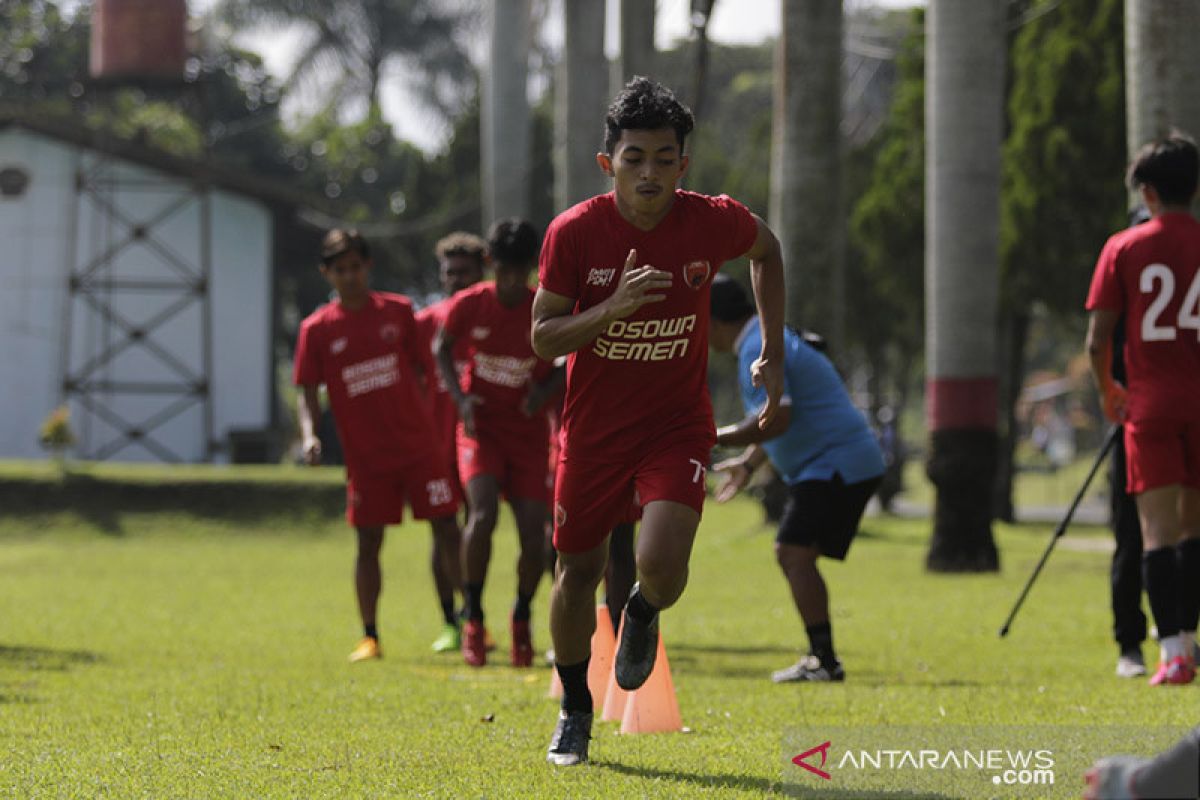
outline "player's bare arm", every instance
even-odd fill
[[[636,268],[637,250],[630,250],[614,293],[604,301],[578,314],[572,314],[577,299],[556,294],[539,287],[534,301],[531,340],[534,351],[543,359],[550,360],[568,354],[588,345],[614,321],[630,316],[644,305],[664,300],[666,295],[661,293],[672,286],[672,274],[647,264]]]
[[[762,339],[762,348],[760,356],[751,367],[753,385],[766,387],[767,401],[758,417],[758,424],[761,429],[773,428],[774,419],[779,412],[784,385],[784,340],[783,336],[785,287],[782,254],[778,240],[764,221],[755,214],[758,230],[756,241],[746,255],[750,260],[752,286],[759,317]]]
[[[725,426],[717,430],[717,445],[735,447],[759,444],[782,435],[787,431],[791,421],[791,406],[782,403],[765,427],[760,424],[760,415],[748,416],[733,425]]]
[[[1105,414],[1110,421],[1118,423],[1123,420],[1126,401],[1126,389],[1112,377],[1112,358],[1113,336],[1120,314],[1110,310],[1097,310],[1091,312],[1086,340],[1086,347],[1090,361],[1092,373],[1101,396]]]
[[[462,391],[454,361],[453,350],[456,339],[442,327],[434,339],[435,361],[443,381],[457,408],[460,419],[468,436],[474,439],[476,435],[473,409],[480,401],[479,396],[466,394]]]
[[[311,466],[318,466],[321,462],[321,454],[322,448],[320,440],[315,431],[320,413],[319,386],[315,384],[304,384],[298,396],[298,416],[302,439],[302,450],[305,463]]]

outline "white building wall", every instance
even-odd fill
[[[200,269],[201,205],[185,181],[126,162],[115,161],[21,129],[0,131],[0,167],[17,164],[32,174],[29,188],[24,196],[0,201],[0,317],[0,335],[6,343],[0,354],[0,459],[44,456],[35,438],[39,424],[59,402],[64,355],[75,374],[125,339],[121,324],[143,327],[178,303],[184,308],[148,333],[145,342],[126,346],[87,376],[94,380],[180,384],[204,375],[201,306],[182,289],[148,292],[113,291],[102,300],[121,320],[110,321],[80,293],[72,302],[66,288],[71,262],[79,273],[110,247],[122,247],[110,265],[95,272],[92,280],[169,279],[181,276],[168,262],[196,274]],[[270,353],[272,216],[261,202],[215,189],[210,195],[211,221],[212,406],[214,439],[223,444],[231,428],[264,428],[270,422]],[[81,456],[95,455],[120,438],[118,416],[128,426],[141,426],[181,400],[179,395],[137,396],[119,393],[97,397],[100,409],[91,413],[77,400],[70,405]],[[205,457],[203,405],[198,402],[147,434],[182,460],[197,461]],[[102,201],[73,191],[76,165],[91,169],[99,162],[119,187],[100,191]],[[129,222],[143,223],[159,215],[177,201],[181,203],[168,217],[150,227],[145,240],[122,246],[130,228],[105,208],[107,203]],[[115,460],[157,460],[153,452],[135,442],[111,454]],[[78,220],[72,252],[72,220]],[[64,350],[66,331],[70,330],[70,347]]]

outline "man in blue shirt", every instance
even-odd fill
[[[844,670],[833,648],[827,589],[816,563],[821,555],[843,561],[854,538],[866,504],[878,487],[886,467],[879,446],[863,415],[854,407],[832,362],[793,330],[785,330],[785,388],[778,414],[765,430],[758,426],[758,412],[766,401],[765,389],[753,384],[750,367],[762,347],[755,309],[740,284],[726,276],[718,274],[711,287],[710,345],[715,351],[734,353],[738,359],[738,379],[746,416],[741,422],[717,430],[718,445],[746,448],[741,455],[714,466],[725,475],[717,489],[716,500],[723,503],[736,495],[759,465],[767,458],[790,489],[776,539],[776,558],[788,582],[810,642],[810,653],[792,666],[772,674],[775,681],[844,681]]]

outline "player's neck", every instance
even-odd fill
[[[497,299],[501,305],[511,308],[521,304],[525,299],[528,293],[526,286],[517,283],[509,284],[503,284],[497,283]]]
[[[1160,205],[1151,216],[1158,217],[1167,214],[1175,213],[1190,214],[1192,208],[1188,205]]]
[[[360,310],[367,305],[370,294],[369,290],[360,294],[348,295],[343,295],[339,294],[339,302],[342,308],[348,311],[352,312]]]
[[[629,223],[640,230],[645,231],[653,230],[670,212],[676,199],[674,191],[671,191],[667,202],[661,211],[651,214],[640,212],[624,201],[619,192],[613,192],[617,210],[621,217]]]

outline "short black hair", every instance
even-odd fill
[[[1196,192],[1200,171],[1200,158],[1195,141],[1190,137],[1178,131],[1172,131],[1168,136],[1145,145],[1139,151],[1128,171],[1127,181],[1130,188],[1137,189],[1143,186],[1153,186],[1164,205],[1178,206],[1190,204]]]
[[[471,258],[478,262],[481,269],[484,264],[487,253],[487,243],[477,235],[462,231],[455,231],[440,239],[435,246],[435,255],[440,260],[444,260],[450,257],[461,256]]]
[[[690,109],[679,101],[670,89],[654,80],[636,75],[617,95],[608,109],[605,120],[605,151],[611,156],[624,130],[656,130],[668,128],[675,130],[682,155],[687,136],[694,128],[694,117]]]
[[[341,255],[355,249],[363,259],[368,259],[370,255],[370,249],[364,237],[355,229],[334,228],[328,231],[322,240],[321,253],[321,264],[328,267]]]
[[[488,245],[490,253],[497,266],[526,267],[534,263],[538,257],[540,246],[540,236],[532,224],[524,219],[514,217],[495,222],[491,227],[488,234]]]
[[[722,273],[718,273],[711,282],[710,299],[710,312],[712,317],[722,322],[731,323],[741,322],[754,315],[756,311],[743,287],[734,279]]]

